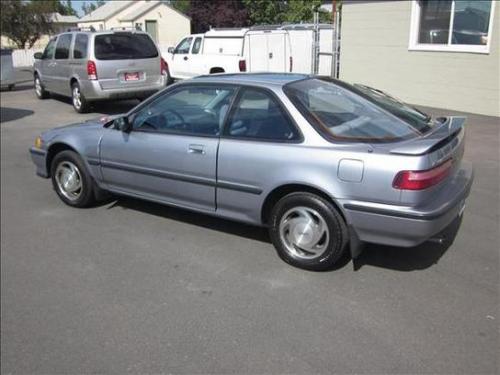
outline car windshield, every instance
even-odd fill
[[[429,131],[433,125],[431,118],[425,114],[380,91],[366,86],[352,85],[339,81],[326,78],[312,78],[291,83],[285,86],[284,90],[286,94],[299,110],[323,135],[336,140],[351,140],[375,142],[389,142],[413,138]]]
[[[98,60],[114,60],[137,59],[153,58],[158,56],[158,52],[156,47],[150,37],[145,34],[125,33],[116,33],[112,34],[97,35],[95,38],[95,55]]]

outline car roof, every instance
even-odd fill
[[[270,85],[277,86],[283,86],[288,83],[312,77],[311,75],[294,73],[236,73],[232,74],[214,74],[199,76],[192,79],[198,82],[217,83],[228,83],[247,84],[245,85],[254,84],[264,86]]]

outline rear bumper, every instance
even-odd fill
[[[358,201],[340,201],[343,207],[349,223],[356,232],[360,240],[387,245],[406,247],[415,246],[427,240],[443,230],[458,216],[463,212],[465,201],[470,192],[474,177],[472,165],[464,162],[452,180],[448,182],[445,188],[427,205],[420,207],[406,207]]]
[[[130,86],[111,89],[103,89],[98,81],[93,81],[89,80],[80,82],[80,88],[85,98],[92,101],[98,100],[115,99],[120,99],[135,98],[150,95],[166,87],[166,77],[161,75],[157,82],[146,85],[134,86]]]
[[[30,151],[31,158],[36,168],[36,174],[41,177],[46,178],[50,177],[49,176],[49,175],[46,164],[46,160],[47,152],[44,150],[33,147],[31,147],[29,151]]]

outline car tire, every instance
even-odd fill
[[[46,88],[44,88],[40,78],[39,78],[38,74],[35,74],[34,81],[35,93],[38,99],[47,99],[49,96],[49,92],[44,89]]]
[[[333,204],[320,196],[306,192],[299,192],[286,195],[276,203],[271,212],[269,223],[269,231],[271,239],[281,259],[296,267],[308,270],[321,271],[331,269],[344,254],[348,240],[348,231],[345,221]]]
[[[81,93],[80,85],[76,82],[71,85],[72,99],[73,108],[74,108],[76,112],[81,113],[86,113],[88,112],[90,108],[90,104],[85,98],[82,92]]]
[[[53,186],[61,200],[68,205],[74,207],[87,207],[95,203],[94,182],[90,174],[89,174],[83,161],[78,154],[70,150],[65,150],[55,155],[51,163],[51,177]]]

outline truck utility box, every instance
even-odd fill
[[[169,48],[169,52],[164,56],[168,64],[170,78],[183,79],[205,74],[245,72],[288,72],[325,75],[329,76],[333,74],[334,48],[334,30],[332,24],[291,24],[274,26],[261,26],[250,28],[226,29],[213,29],[203,34],[195,34],[187,36],[181,40],[177,46]]]

